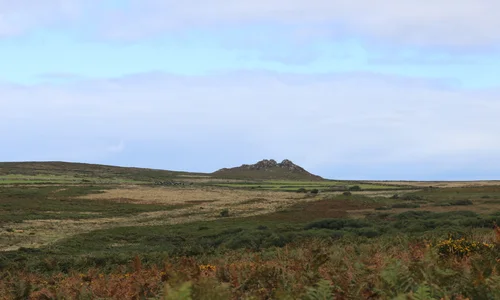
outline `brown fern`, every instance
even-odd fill
[[[137,273],[141,272],[142,268],[142,265],[141,260],[139,256],[140,255],[136,255],[134,258],[133,263],[133,267],[135,272]]]
[[[496,243],[500,243],[500,227],[495,223],[494,222],[495,237],[495,241]]]

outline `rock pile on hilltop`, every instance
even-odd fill
[[[316,180],[323,179],[320,177],[310,173],[303,168],[286,159],[279,163],[273,159],[265,159],[253,164],[244,164],[239,167],[231,168],[223,168],[213,173],[214,176],[239,178],[240,177],[260,179],[272,178],[277,179],[293,179]]]

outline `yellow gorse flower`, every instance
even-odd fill
[[[448,255],[467,256],[479,251],[487,249],[493,249],[494,245],[483,242],[469,241],[464,238],[455,239],[451,237],[449,238],[438,243],[437,243],[436,247],[438,250],[439,254],[444,255]]]
[[[206,265],[200,265],[199,267],[201,271],[216,271],[216,266],[208,264]]]

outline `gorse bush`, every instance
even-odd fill
[[[473,202],[472,201],[468,199],[463,199],[465,200],[457,200],[449,202],[451,206],[452,205],[458,205],[456,206],[465,205],[473,205]]]
[[[355,186],[352,186],[348,189],[351,191],[360,191],[361,189],[361,187],[357,185],[353,185]]]
[[[356,228],[369,227],[373,225],[369,223],[370,222],[364,220],[350,219],[329,219],[325,220],[322,220],[311,223],[306,226],[305,229],[322,228],[338,230],[345,228]]]
[[[391,208],[419,208],[420,206],[419,204],[411,203],[397,203],[392,205],[391,204]]]
[[[413,203],[397,203],[387,206],[383,206],[375,208],[377,210],[388,210],[396,208],[419,208],[420,206],[419,204]]]
[[[470,241],[464,237],[458,238],[451,236],[447,239],[439,242],[435,245],[440,255],[447,256],[453,255],[462,257],[467,256],[484,251],[492,250],[494,248],[493,244],[484,242]]]
[[[424,197],[416,194],[406,194],[402,196],[401,195],[400,199],[410,201],[419,201],[424,200]]]
[[[390,206],[383,206],[375,208],[375,210],[390,210],[393,208]]]

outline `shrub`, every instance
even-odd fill
[[[330,237],[335,240],[338,239],[342,238],[344,236],[344,232],[340,231],[335,231],[331,233]]]
[[[396,215],[396,218],[399,220],[418,219],[422,218],[424,219],[428,217],[429,216],[433,215],[433,213],[429,211],[407,211],[400,214]]]
[[[474,218],[478,217],[478,214],[475,212],[467,210],[462,210],[464,211],[450,211],[441,213],[437,213],[433,214],[438,218],[451,219],[459,219],[464,217],[467,218]]]
[[[425,199],[421,196],[414,194],[407,194],[403,196],[400,198],[404,200],[413,201],[423,200]]]
[[[223,209],[220,213],[220,216],[223,217],[229,217],[229,210],[227,208]]]
[[[444,240],[437,243],[436,247],[440,255],[444,256],[448,256],[453,255],[462,257],[463,256],[468,256],[474,253],[480,252],[486,250],[492,249],[495,245],[480,242],[470,241],[463,237],[458,239],[450,236],[447,240]]]
[[[420,206],[419,204],[411,203],[397,203],[390,206],[393,208],[419,208]]]
[[[467,199],[468,200],[458,200],[447,202],[441,203],[437,203],[436,206],[462,206],[473,205],[473,203],[472,201]]]
[[[394,194],[394,195],[389,198],[391,199],[399,199],[399,195],[398,194]]]
[[[349,190],[354,191],[360,191],[361,189],[361,187],[357,185],[350,187]]]
[[[363,229],[359,229],[357,232],[358,235],[361,236],[369,238],[373,238],[378,236],[380,235],[379,231],[373,228],[361,228]]]
[[[295,192],[300,193],[305,193],[308,191],[304,188],[300,188]]]
[[[312,194],[318,194],[319,192],[319,190],[317,189],[313,189],[309,192]]]
[[[473,202],[471,200],[467,199],[468,200],[458,200],[450,202],[451,205],[473,205]]]
[[[389,210],[392,208],[388,206],[383,206],[375,208],[375,210]]]
[[[342,193],[344,194],[342,195],[346,196],[350,196],[353,194],[349,191],[347,191]]]
[[[239,235],[231,237],[227,243],[224,244],[230,249],[239,249],[244,248],[248,249],[257,250],[260,248],[260,239],[261,237],[255,235],[241,234],[243,235]]]
[[[407,224],[401,225],[403,224],[395,224],[397,225],[396,227],[401,230],[405,230],[406,232],[413,233],[419,233],[427,231],[427,229],[424,224],[420,223],[408,223],[410,224],[405,225]]]
[[[291,239],[281,234],[272,234],[264,239],[262,244],[264,244],[262,246],[266,248],[271,247],[283,247],[287,244],[291,242]]]
[[[340,230],[344,228],[359,228],[368,227],[372,225],[365,220],[351,219],[325,219],[327,220],[322,220],[310,223],[306,225],[305,229],[322,228],[327,229]]]

